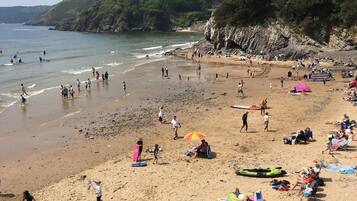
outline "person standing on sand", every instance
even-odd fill
[[[241,83],[239,83],[237,89],[238,97],[241,93],[242,95],[242,97],[244,97],[243,86],[243,84]]]
[[[176,140],[178,137],[178,128],[182,127],[181,126],[180,122],[178,121],[176,116],[174,116],[171,122],[172,127],[174,131],[174,138],[172,139]]]
[[[280,83],[282,89],[284,86],[284,78],[282,77],[280,79]]]
[[[167,65],[165,68],[166,75],[167,79],[169,77],[169,73]]]
[[[96,185],[95,187],[96,201],[101,201],[102,193],[101,181],[94,181]]]
[[[326,85],[326,80],[327,79],[323,78],[323,84]]]
[[[229,73],[227,71],[226,75],[226,79],[230,78],[229,77]]]
[[[180,73],[179,76],[179,80],[182,80],[182,77]]]
[[[261,107],[261,115],[263,116],[265,113],[266,108],[267,110],[267,98],[266,98],[262,100]]]
[[[215,76],[216,79],[218,79],[218,73],[216,73]]]
[[[247,133],[248,127],[248,113],[250,112],[245,112],[242,117],[243,126],[241,127],[240,132],[241,132],[244,127]]]
[[[26,87],[25,89],[24,84],[21,84],[21,86],[22,94],[20,95],[25,95],[29,96],[26,91]]]
[[[265,127],[264,126],[264,131],[269,131],[268,125],[269,127],[269,116],[268,112],[266,112],[263,118],[264,119],[264,123]]]
[[[139,138],[139,139],[136,144],[137,144],[139,148],[138,159],[137,159],[140,163],[141,159],[142,161],[141,156],[143,148],[143,142],[142,138]]]
[[[160,107],[158,117],[159,115],[159,121],[162,125],[163,124],[163,120],[164,114],[163,107],[164,106]]]
[[[162,79],[165,75],[165,70],[163,66],[161,69],[162,75]]]
[[[271,91],[273,90],[273,86],[271,82],[270,81],[269,87]]]
[[[126,82],[124,81],[122,82],[124,93],[126,93],[127,87]]]
[[[97,70],[96,73],[96,80],[99,80],[100,74]]]
[[[106,70],[105,75],[105,80],[108,80],[109,78],[109,74]]]
[[[26,190],[26,191],[23,192],[23,199],[21,200],[26,201],[36,201],[34,197],[29,193],[30,192]]]
[[[158,162],[158,156],[160,149],[158,144],[155,144],[154,150],[153,155],[154,153],[154,159],[153,164],[157,164]]]

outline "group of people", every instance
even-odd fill
[[[306,143],[314,141],[313,134],[312,130],[308,127],[304,130],[299,130],[295,132],[294,132],[292,136],[283,138],[284,145],[285,144],[293,144],[291,145],[298,144],[308,144]]]
[[[353,139],[354,138],[354,134],[353,130],[357,125],[356,121],[352,120],[350,120],[349,116],[345,113],[343,119],[340,125],[340,130],[338,131],[332,131],[328,137],[327,149],[330,153],[333,151],[345,148]]]
[[[242,116],[242,122],[243,124],[240,130],[241,133],[244,128],[247,133],[248,131],[248,116],[249,112],[247,110]],[[264,131],[268,132],[269,130],[269,125],[270,117],[268,112],[265,112],[263,117],[264,127]]]
[[[299,194],[304,196],[304,197],[308,198],[312,196],[317,192],[317,188],[320,186],[324,185],[322,180],[320,177],[321,168],[322,168],[321,164],[317,163],[312,167],[304,168],[300,171],[296,182],[292,188],[293,191],[297,186],[300,186]]]

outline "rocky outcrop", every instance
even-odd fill
[[[218,52],[223,52],[226,50],[239,50],[247,53],[256,54],[268,54],[272,56],[283,55],[287,58],[296,59],[305,58],[318,53],[321,48],[327,45],[320,43],[305,35],[295,33],[294,31],[275,20],[269,21],[261,25],[248,26],[238,27],[228,26],[220,28],[217,28],[214,18],[213,17],[207,22],[205,32],[205,39],[213,45],[211,51]],[[339,40],[339,46],[349,46]],[[353,48],[353,45],[348,47]]]

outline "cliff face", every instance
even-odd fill
[[[221,28],[217,28],[214,18],[213,17],[206,23],[205,34],[205,39],[213,45],[212,51],[223,51],[229,49],[235,49],[254,54],[267,53],[273,56],[281,54],[285,55],[285,57],[294,59],[307,57],[318,53],[321,48],[329,46],[330,48],[349,49],[354,48],[354,43],[349,44],[340,38],[337,42],[326,44],[320,43],[304,35],[294,33],[292,30],[276,21],[268,21],[261,25],[238,27],[228,26]],[[336,39],[336,38],[333,34],[331,38]]]

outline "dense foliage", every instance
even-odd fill
[[[169,30],[174,26],[188,26],[196,21],[207,20],[210,16],[211,10],[209,10],[216,1],[212,0],[100,0],[98,3],[82,13],[78,20],[81,27],[80,29],[87,29],[84,27],[89,27],[89,30],[93,30],[97,27],[104,31],[114,31],[112,30],[122,31],[131,30],[137,28],[142,28],[146,30],[165,31]]]
[[[30,21],[30,24],[37,25],[55,25],[65,20],[73,18],[78,17],[81,12],[87,9],[91,6],[95,4],[96,0],[64,0],[59,3],[55,5],[50,9],[46,12],[34,18]]]
[[[357,0],[224,0],[220,6],[216,10],[214,14],[218,26],[233,25],[246,25],[263,22],[267,18],[276,18],[287,24],[316,39],[324,41],[329,34],[332,27],[349,27],[357,25]]]
[[[26,22],[39,15],[47,11],[50,7],[48,6],[44,6],[24,7],[18,6],[16,7],[0,7],[0,23],[22,23]]]

